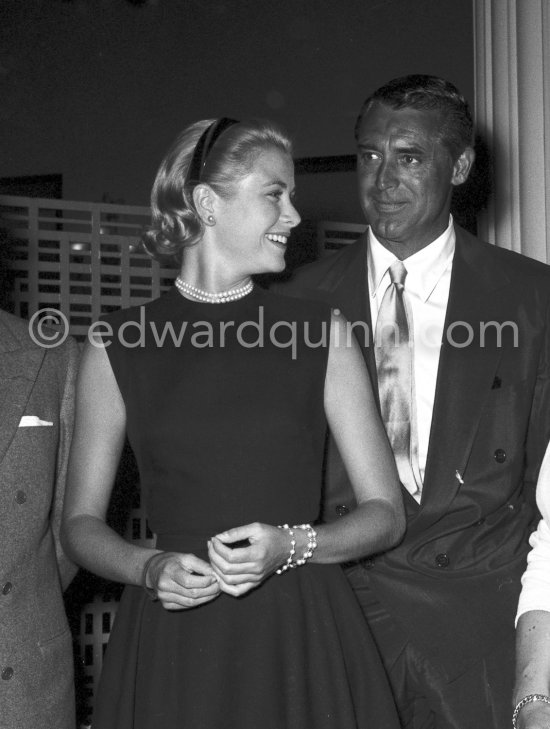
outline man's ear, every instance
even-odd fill
[[[475,158],[475,154],[474,149],[467,146],[455,162],[453,166],[453,172],[451,180],[451,184],[456,186],[463,184],[467,179],[472,168]]]
[[[214,208],[214,203],[215,193],[209,185],[200,182],[193,190],[193,201],[198,214],[204,224],[208,225],[212,219]]]

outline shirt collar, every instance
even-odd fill
[[[454,256],[456,237],[452,215],[450,215],[448,228],[433,242],[403,261],[407,270],[406,290],[415,294],[425,302],[427,301],[446,270],[450,267]],[[371,297],[377,297],[385,291],[379,292],[380,286],[388,269],[397,259],[394,254],[387,250],[378,240],[369,226],[368,233],[368,248],[367,252],[369,289]]]

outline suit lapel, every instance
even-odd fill
[[[509,288],[509,279],[495,264],[495,260],[473,236],[456,226],[456,245],[444,331],[451,333],[444,340],[441,350],[422,498],[420,506],[404,488],[403,493],[410,514],[409,531],[426,528],[426,524],[436,520],[446,511],[460,487],[459,479],[464,475],[485,402],[490,392],[502,352],[487,338],[487,346],[479,346],[480,322],[514,320],[515,302]],[[369,335],[365,343],[360,336],[363,353],[371,378],[375,395],[378,401],[377,379],[369,298],[367,256],[367,237],[366,233],[329,268],[316,287],[334,305],[339,306],[350,322],[364,322],[368,327]],[[470,331],[474,338],[468,346],[461,346]]]
[[[495,265],[494,261],[474,238],[457,228],[457,238],[444,331],[444,337],[441,350],[421,506],[418,519],[424,529],[427,521],[435,520],[447,509],[461,485],[460,481],[466,468],[485,402],[490,392],[502,351],[487,335],[484,347],[480,340],[480,323],[491,321],[501,322],[513,318],[509,280]],[[471,343],[465,347],[465,337],[473,336]]]
[[[45,354],[45,349],[35,346],[30,342],[22,344],[14,335],[6,322],[4,317],[0,315],[0,462],[2,461],[8,448],[18,429],[21,418],[25,413],[25,409],[39,370]]]
[[[366,232],[352,245],[327,273],[319,283],[317,288],[322,292],[327,292],[329,301],[334,305],[339,307],[350,323],[355,324],[354,331],[359,342],[371,379],[378,401],[377,379],[370,305],[370,294],[368,284],[367,242],[368,237]]]

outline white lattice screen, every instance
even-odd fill
[[[0,225],[12,238],[16,279],[14,297],[17,313],[26,318],[47,307],[59,309],[70,323],[70,333],[80,339],[84,337],[90,324],[103,313],[141,303],[156,297],[170,286],[176,271],[172,268],[162,267],[145,253],[140,247],[140,232],[150,219],[149,208],[108,204],[82,203],[57,200],[0,196]]]

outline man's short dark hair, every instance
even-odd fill
[[[379,88],[365,100],[359,113],[355,127],[356,140],[363,117],[374,102],[379,102],[394,109],[411,108],[419,110],[432,110],[440,113],[441,119],[439,139],[448,149],[454,161],[461,155],[465,148],[473,144],[473,123],[468,104],[463,96],[453,84],[438,77],[420,74],[414,74],[394,79]]]

